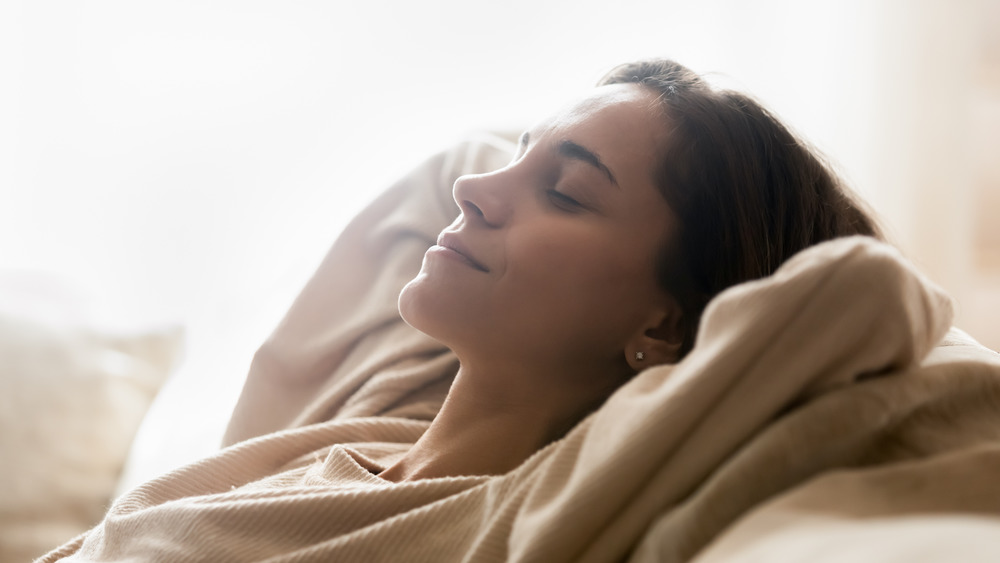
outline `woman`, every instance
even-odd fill
[[[113,559],[136,558],[227,560],[530,560],[621,559],[658,511],[684,496],[749,434],[803,394],[890,365],[905,366],[916,346],[905,339],[910,301],[940,326],[944,301],[878,245],[856,241],[828,250],[826,260],[801,260],[785,274],[726,294],[698,332],[707,302],[729,286],[769,275],[796,252],[828,239],[856,234],[878,235],[875,224],[821,163],[773,117],[744,95],[713,90],[687,69],[669,60],[619,66],[587,97],[524,133],[512,161],[495,171],[460,177],[454,184],[454,207],[440,199],[441,178],[469,163],[481,170],[502,151],[480,146],[433,161],[377,200],[346,229],[282,323],[258,353],[228,431],[230,449],[144,485],[116,502],[101,525],[54,554]],[[718,389],[736,388],[771,381],[744,410]],[[911,281],[917,289],[892,298],[858,291],[863,288]],[[783,338],[795,338],[796,350],[764,362],[762,349]],[[831,320],[848,313],[874,320],[859,330]],[[646,369],[678,362],[694,349],[691,360],[675,368]],[[802,326],[814,327],[814,338],[801,341]]]
[[[732,92],[714,92],[690,70],[668,60],[620,66],[605,78],[595,94],[523,135],[513,162],[497,172],[460,178],[453,189],[461,214],[428,251],[420,273],[401,293],[399,303],[403,320],[452,348],[462,365],[443,409],[420,442],[381,476],[391,480],[504,473],[565,432],[639,370],[647,366],[676,362],[692,348],[700,314],[711,297],[730,285],[768,275],[795,252],[828,239],[855,234],[877,236],[875,224],[825,167],[775,119],[749,98]]]

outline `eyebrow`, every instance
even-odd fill
[[[599,170],[607,176],[607,177],[617,188],[619,185],[614,175],[595,153],[580,145],[572,141],[564,140],[559,143],[558,150],[559,154],[565,157],[582,161],[591,165]]]

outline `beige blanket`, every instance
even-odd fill
[[[236,444],[217,455],[150,482],[118,499],[101,525],[44,560],[73,554],[82,560],[465,561],[680,561],[700,553],[711,561],[736,559],[753,549],[795,557],[787,547],[815,532],[815,526],[782,536],[798,507],[844,517],[952,511],[981,522],[983,513],[998,514],[997,485],[982,464],[995,468],[1000,368],[984,350],[956,336],[945,342],[969,353],[927,355],[950,326],[951,302],[890,248],[865,239],[844,239],[801,253],[770,278],[733,288],[716,299],[706,313],[695,350],[678,366],[647,369],[612,396],[600,410],[509,474],[389,484],[369,472],[390,462],[421,434],[446,392],[456,361],[446,349],[402,324],[395,311],[395,295],[418,268],[423,250],[456,212],[447,191],[457,174],[499,166],[508,147],[489,142],[472,142],[432,160],[379,199],[347,228],[287,316],[257,355],[227,437]],[[823,471],[846,467],[874,478],[854,480]],[[943,475],[963,475],[962,486],[935,478]],[[719,534],[744,514],[749,518],[716,541]]]

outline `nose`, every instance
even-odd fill
[[[502,170],[485,174],[476,174],[461,176],[455,182],[453,188],[453,196],[464,216],[471,222],[477,222],[485,226],[496,228],[502,226],[507,220],[510,210],[510,190],[504,189],[505,180]]]

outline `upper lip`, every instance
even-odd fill
[[[489,272],[489,269],[474,257],[460,238],[452,232],[442,232],[437,239],[437,245],[453,250],[464,257],[476,268],[485,272]]]

